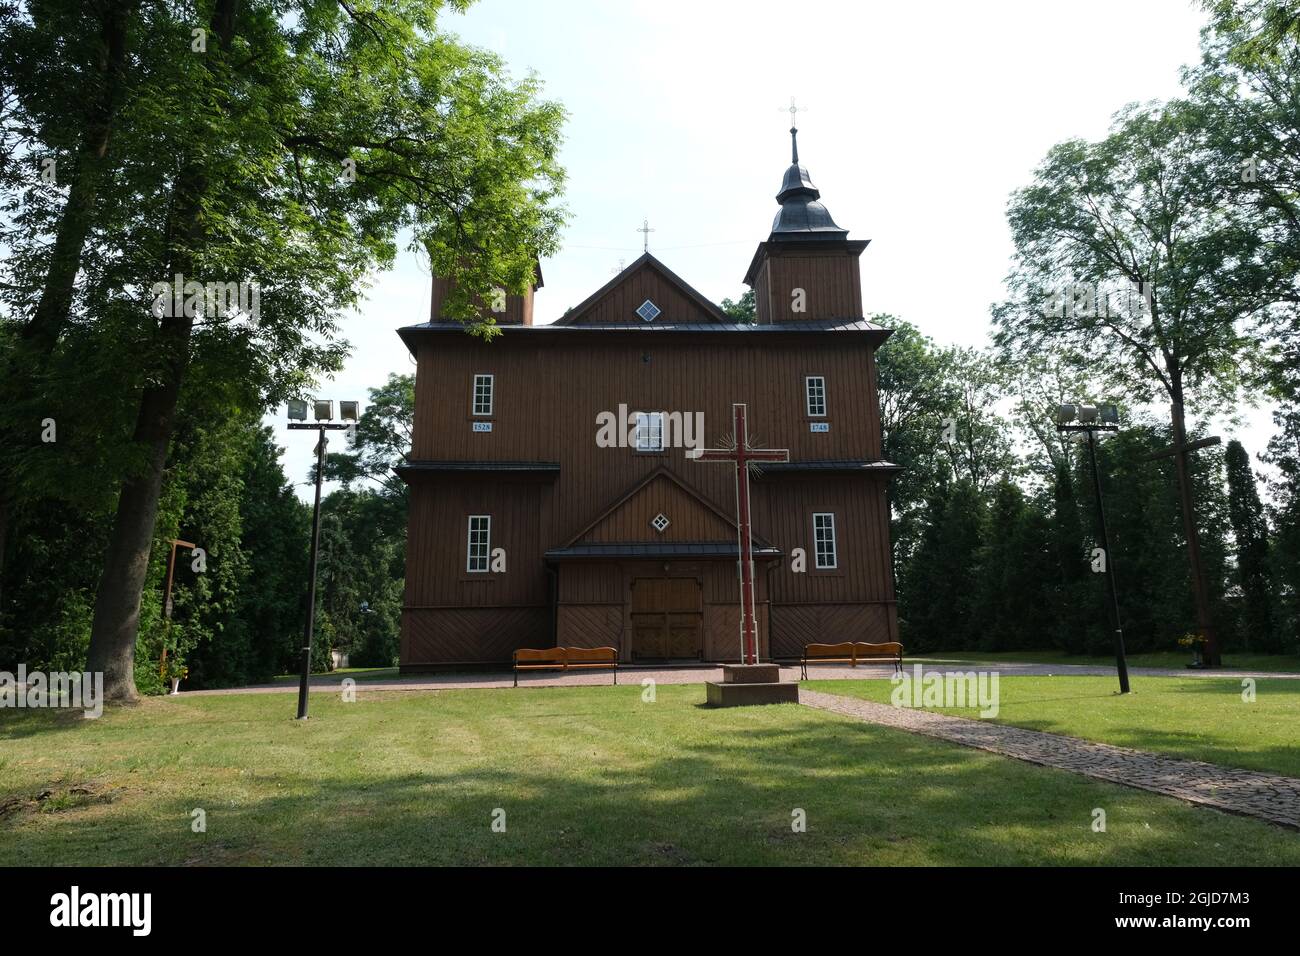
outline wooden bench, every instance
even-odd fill
[[[614,684],[617,685],[618,652],[617,648],[605,646],[592,648],[560,647],[541,649],[516,649],[513,654],[514,686],[518,687],[518,677],[521,670],[559,669],[563,671],[589,669],[612,669],[614,673]]]
[[[803,657],[801,662],[802,670],[801,679],[808,679],[808,663],[848,663],[854,668],[861,662],[882,660],[894,662],[896,672],[901,672],[902,668],[903,645],[897,642],[888,642],[875,644],[862,642],[847,642],[836,644],[822,644],[814,643],[805,645]]]

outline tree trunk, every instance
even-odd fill
[[[1220,651],[1211,616],[1209,596],[1204,573],[1195,512],[1195,499],[1187,456],[1184,408],[1181,401],[1181,389],[1178,388],[1171,409],[1171,418],[1173,427],[1175,472],[1190,567],[1194,600],[1199,633],[1204,640],[1203,657],[1207,666],[1216,667],[1221,665]]]
[[[185,315],[180,301],[173,301],[173,315],[163,318],[156,341],[163,360],[158,378],[142,392],[134,440],[144,448],[146,464],[141,472],[123,482],[96,600],[87,669],[104,673],[104,701],[127,702],[137,699],[133,671],[141,600],[148,569],[162,481],[182,382],[189,359],[189,342],[195,317]],[[203,202],[209,187],[200,149],[177,178],[175,211],[167,228],[167,235],[177,237],[167,274],[191,276],[196,252],[206,239],[202,220]],[[227,47],[233,28],[237,0],[218,0],[212,19],[212,32],[221,47]]]
[[[127,55],[128,24],[138,5],[138,0],[118,0],[105,7],[101,20],[99,69],[103,92],[88,110],[77,162],[57,230],[42,291],[31,319],[22,327],[18,346],[6,362],[3,387],[8,395],[21,395],[38,376],[47,356],[54,348],[71,312],[75,286],[107,162],[109,142],[120,99]],[[12,484],[6,475],[0,490],[0,589],[5,565],[4,535],[13,509]]]
[[[159,499],[177,404],[188,356],[188,345],[194,319],[183,316],[164,320],[159,343],[170,352],[160,383],[146,388],[142,394],[134,440],[145,448],[146,462],[143,471],[123,482],[95,604],[87,670],[104,672],[104,699],[111,702],[131,701],[137,697],[134,681],[134,651],[138,631],[140,606],[151,554]]]

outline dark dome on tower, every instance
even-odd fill
[[[770,240],[823,239],[844,239],[849,233],[835,223],[825,205],[820,202],[820,192],[813,184],[807,170],[799,163],[797,149],[797,129],[792,128],[792,163],[785,172],[780,191],[775,199],[782,205],[774,220]]]

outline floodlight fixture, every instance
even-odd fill
[[[1057,423],[1062,425],[1070,423],[1076,417],[1077,411],[1077,406],[1070,404],[1062,404],[1057,406],[1056,419]]]
[[[1119,420],[1117,406],[1113,404],[1101,405],[1099,411],[1101,422],[1105,424],[1118,424]]]
[[[359,409],[359,402],[355,401],[339,401],[339,416],[342,421],[358,421]]]
[[[1097,421],[1098,411],[1097,406],[1087,405],[1080,405],[1078,408],[1078,417],[1080,422],[1086,424],[1092,424]]]
[[[316,421],[329,421],[333,419],[333,400],[315,400],[313,404],[314,406],[314,417]]]
[[[288,403],[288,420],[305,421],[307,418],[307,402],[304,400],[290,400]]]

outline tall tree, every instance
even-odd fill
[[[337,367],[341,347],[331,339],[338,314],[357,302],[364,276],[392,261],[396,232],[407,227],[457,289],[447,308],[487,337],[497,330],[472,307],[496,285],[517,291],[532,275],[534,256],[551,251],[560,217],[553,203],[561,177],[554,158],[560,110],[536,99],[537,82],[509,83],[496,60],[431,33],[439,2],[384,0],[363,8],[325,2],[305,3],[302,17],[285,20],[273,2],[214,0],[203,55],[182,77],[171,100],[158,104],[160,152],[173,143],[176,167],[158,199],[165,216],[157,231],[142,230],[143,255],[122,267],[117,287],[147,288],[156,277],[238,279],[261,288],[258,314],[210,322],[168,295],[154,302],[164,312],[151,335],[133,442],[139,463],[123,483],[95,606],[90,665],[104,672],[108,700],[133,698],[130,668],[162,474],[181,388],[187,377],[223,374],[273,401],[300,386],[313,372]]]
[[[998,345],[1015,357],[1055,354],[1079,368],[1100,367],[1122,384],[1131,402],[1168,399],[1175,444],[1186,442],[1186,408],[1233,400],[1242,384],[1242,370],[1265,364],[1258,323],[1279,292],[1259,266],[1267,252],[1251,224],[1219,200],[1221,176],[1205,130],[1206,109],[1194,102],[1173,102],[1160,106],[1130,107],[1121,112],[1109,135],[1097,143],[1073,140],[1054,147],[1035,173],[1035,183],[1014,193],[1007,212],[1017,253],[1008,283],[1014,297],[994,310]],[[1191,470],[1181,453],[1173,458],[1191,566],[1202,566]],[[1210,661],[1217,661],[1208,587],[1203,574],[1194,577],[1192,590]]]
[[[1223,203],[1232,205],[1252,227],[1264,250],[1255,264],[1261,275],[1261,283],[1275,291],[1275,303],[1266,315],[1276,350],[1272,371],[1274,387],[1293,401],[1300,395],[1294,370],[1300,365],[1300,73],[1300,11],[1291,0],[1201,0],[1211,19],[1202,33],[1202,62],[1184,74],[1191,95],[1206,111],[1206,135],[1217,154]]]

